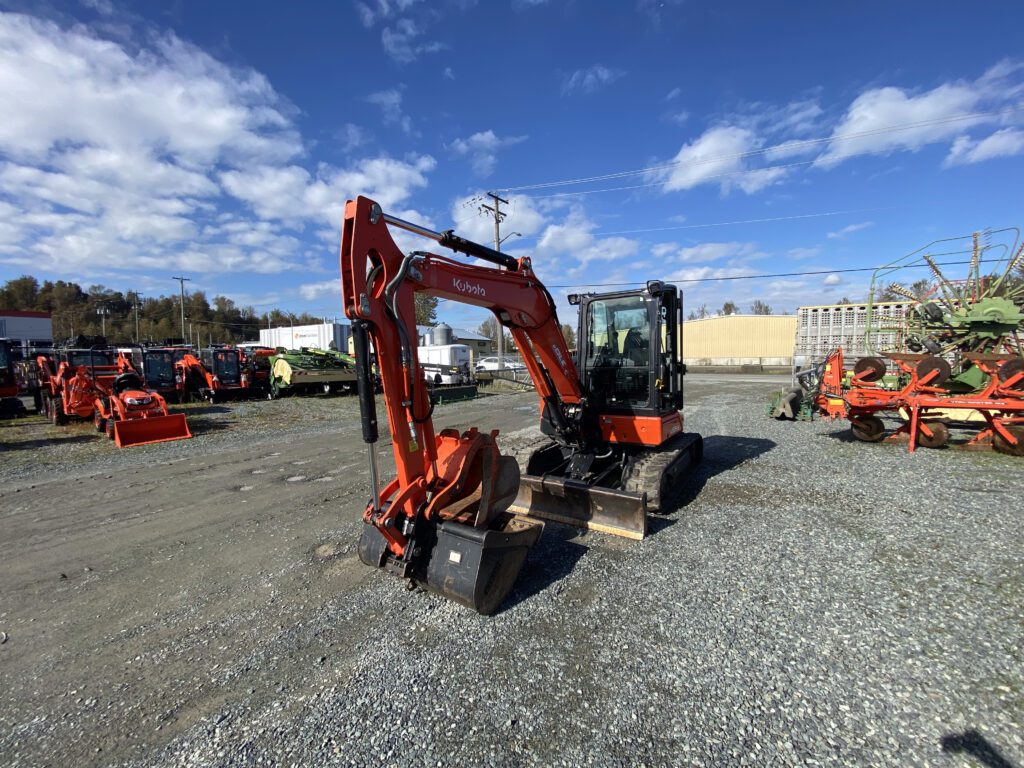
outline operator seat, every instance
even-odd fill
[[[624,359],[636,365],[646,364],[644,347],[642,335],[639,330],[635,328],[630,328],[627,332],[623,341],[622,356]]]
[[[112,391],[115,395],[119,395],[124,392],[131,389],[141,390],[145,388],[139,376],[133,372],[128,372],[120,375],[115,378],[111,386]]]

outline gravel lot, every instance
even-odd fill
[[[0,764],[7,766],[456,765],[1024,765],[1024,532],[1021,460],[996,454],[855,443],[842,423],[779,423],[764,417],[771,377],[688,376],[687,427],[705,436],[705,462],[688,484],[682,508],[654,520],[649,538],[635,542],[548,525],[502,612],[486,619],[427,593],[408,592],[398,580],[359,564],[355,554],[367,476],[354,399],[318,398],[195,407],[189,417],[196,439],[119,451],[85,427],[56,430],[35,419],[0,424],[0,629],[8,638],[0,647]],[[538,415],[534,394],[505,394],[437,408],[437,425],[498,427],[510,447],[532,435]]]

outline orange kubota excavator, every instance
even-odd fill
[[[439,233],[388,215],[374,201],[361,197],[346,204],[340,261],[345,313],[352,321],[363,438],[368,445],[372,497],[365,511],[360,558],[486,614],[495,611],[512,587],[528,551],[542,533],[542,518],[641,539],[646,531],[646,512],[661,508],[702,456],[702,437],[683,431],[683,396],[679,341],[682,301],[675,287],[653,280],[640,290],[569,297],[579,307],[578,366],[566,345],[552,297],[533,272],[530,257],[516,258],[446,232]],[[526,459],[522,474],[516,460],[499,452],[496,432],[433,430],[431,399],[418,363],[414,295],[418,292],[488,308],[512,334],[542,402],[541,432],[549,439]],[[393,444],[397,476],[380,489],[374,444],[378,438],[370,347],[374,348]],[[469,264],[420,250],[404,255],[392,239],[389,225],[436,241],[439,245],[496,266]]]

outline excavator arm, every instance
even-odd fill
[[[529,258],[517,259],[445,232],[438,233],[385,214],[377,203],[362,196],[346,204],[340,261],[345,313],[352,320],[364,438],[369,447],[373,495],[363,519],[374,531],[364,533],[360,556],[416,580],[417,558],[432,555],[438,526],[468,528],[493,533],[504,540],[515,536],[536,541],[541,524],[504,514],[518,492],[519,472],[514,460],[500,454],[494,441],[497,431],[485,436],[474,429],[460,435],[451,429],[435,433],[429,391],[418,361],[415,298],[417,292],[487,308],[510,330],[543,403],[546,417],[563,442],[580,442],[579,415],[583,399],[578,374],[560,328],[552,296],[532,272]],[[377,425],[371,373],[370,346],[375,353],[391,435],[397,475],[380,493],[376,456]],[[464,264],[441,255],[417,251],[404,255],[394,241],[388,227],[397,227],[434,240],[442,246],[494,265]],[[448,581],[440,591],[458,600]],[[463,601],[480,611],[476,598]],[[477,588],[485,574],[472,577]],[[499,557],[507,567],[508,553]],[[464,553],[451,552],[460,562]]]

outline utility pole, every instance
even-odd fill
[[[106,334],[105,329],[105,318],[110,314],[110,310],[105,303],[102,302],[97,305],[96,314],[101,317],[101,335],[105,338]]]
[[[190,278],[173,276],[172,279],[178,280],[180,284],[181,294],[181,336],[185,338],[185,322],[184,303],[185,297],[184,286],[184,282],[192,280]],[[189,339],[191,342],[191,329],[189,335]]]
[[[500,225],[506,215],[500,208],[502,203],[508,206],[509,202],[493,192],[489,192],[485,195],[493,200],[493,206],[481,203],[480,212],[486,211],[494,217],[494,244],[495,250],[500,252],[501,241],[500,232]],[[499,318],[497,322],[497,367],[499,371],[504,370],[504,328]]]
[[[141,344],[141,339],[139,329],[139,320],[140,298],[136,292],[133,306],[135,317],[135,342]]]

